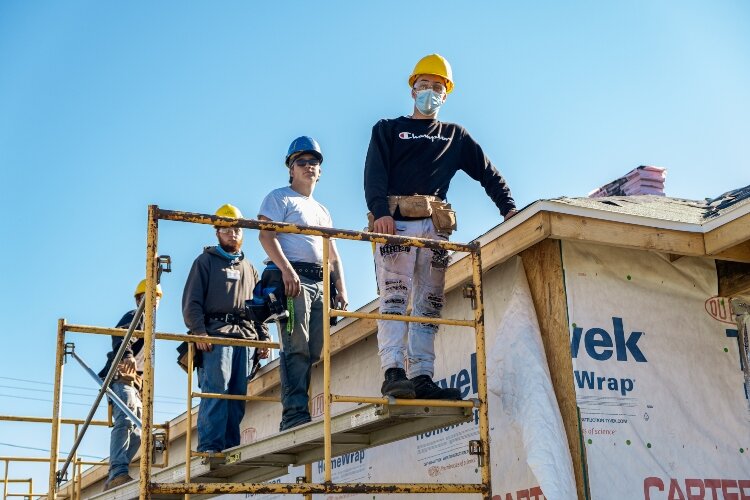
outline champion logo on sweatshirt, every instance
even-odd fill
[[[450,141],[450,137],[445,137],[438,135],[429,135],[425,134],[417,135],[410,132],[400,132],[398,138],[407,140],[412,139],[426,139],[432,142],[439,140],[446,141]]]

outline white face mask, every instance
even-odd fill
[[[443,102],[442,98],[440,94],[431,89],[425,89],[427,90],[416,91],[416,97],[415,104],[420,113],[429,116],[436,114]]]

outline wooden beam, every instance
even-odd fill
[[[631,224],[620,222],[595,219],[567,214],[550,213],[551,232],[550,237],[559,239],[584,241],[599,244],[644,250],[653,250],[680,255],[699,256],[705,255],[705,251],[702,234],[671,230]]]
[[[750,293],[750,264],[744,263],[731,262],[720,260],[716,260],[716,266],[719,283],[718,293],[720,297],[728,298],[734,296]]]
[[[721,260],[739,262],[750,263],[750,240],[744,242],[724,250],[710,256]]]
[[[704,235],[706,251],[709,255],[714,255],[736,245],[750,240],[750,212],[736,219],[708,232]]]
[[[539,212],[508,232],[485,244],[481,250],[483,267],[485,271],[490,269],[507,260],[523,250],[548,237],[550,233],[549,212]],[[446,278],[446,291],[450,291],[471,280],[472,272],[470,256],[468,255],[451,264],[447,271]]]
[[[567,312],[567,301],[564,283],[561,253],[561,242],[547,239],[525,250],[521,254],[540,328],[546,356],[555,393],[565,428],[569,448],[571,455],[579,499],[590,498],[590,494],[585,494],[589,488],[585,481],[587,467],[584,447],[582,443],[581,432],[573,375],[573,366],[570,352],[569,323]]]
[[[550,235],[550,214],[547,212],[539,212],[508,232],[504,234],[482,247],[482,262],[485,271],[505,261],[546,238]]]

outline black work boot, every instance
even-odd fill
[[[410,399],[415,398],[415,391],[413,383],[406,376],[405,370],[401,368],[388,368],[385,373],[385,379],[381,388],[381,392],[383,396],[389,396],[397,398],[405,398]]]
[[[410,380],[413,383],[417,399],[429,399],[452,400],[461,400],[461,393],[459,389],[453,388],[442,388],[436,384],[429,375],[420,375]]]

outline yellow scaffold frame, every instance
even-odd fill
[[[465,244],[419,238],[411,238],[366,232],[247,219],[241,219],[161,209],[154,204],[148,207],[146,262],[146,282],[144,331],[134,331],[134,336],[144,338],[145,349],[142,400],[142,438],[141,442],[139,494],[140,500],[150,499],[152,493],[185,495],[196,494],[261,493],[294,494],[377,493],[442,493],[481,494],[484,500],[491,500],[491,464],[490,457],[481,255],[479,242]],[[278,400],[260,396],[228,396],[192,392],[192,361],[193,343],[202,339],[187,335],[158,333],[154,331],[158,265],[158,220],[166,220],[225,227],[232,227],[319,236],[324,239],[323,250],[323,350],[322,354],[324,395],[324,483],[311,483],[311,467],[305,467],[305,483],[189,483],[191,457],[206,455],[191,451],[191,397],[200,397],[249,400]],[[394,399],[331,394],[330,316],[391,320],[471,327],[475,330],[477,361],[477,380],[478,404],[473,401],[418,400],[397,399],[395,405],[446,407],[478,407],[479,432],[478,465],[481,470],[481,483],[474,484],[390,483],[332,483],[332,469],[331,404],[339,402],[374,404],[394,404]],[[474,313],[474,320],[461,320],[355,312],[330,308],[330,281],[329,242],[331,238],[428,248],[435,248],[468,253],[471,257],[473,292],[471,296]],[[186,475],[184,483],[151,483],[153,435],[146,430],[153,428],[154,369],[152,365],[156,339],[188,341],[188,390],[186,438]],[[211,343],[255,347],[277,348],[279,343],[219,338],[212,338]],[[113,335],[123,335],[124,330],[73,325],[67,325],[67,331]],[[55,498],[56,467],[50,465],[50,500]],[[54,411],[59,421],[59,402],[56,377]],[[56,422],[53,420],[52,447],[56,457]],[[62,341],[58,337],[58,365],[61,360]]]
[[[65,363],[66,347],[66,332],[114,335],[119,336],[124,336],[126,330],[113,328],[102,328],[68,324],[62,317],[58,322],[57,332],[56,361],[53,394],[53,418],[22,416],[0,416],[0,421],[13,421],[43,423],[51,424],[51,441],[49,458],[38,458],[8,457],[17,461],[46,462],[50,464],[48,489],[48,493],[40,495],[55,499],[58,483],[56,463],[64,463],[67,459],[59,457],[60,425],[67,424],[74,426],[74,440],[78,439],[80,426],[90,425],[111,427],[113,425],[111,411],[108,414],[108,420],[90,420],[61,418],[61,404],[63,389],[63,367]],[[72,456],[73,472],[71,500],[80,500],[82,466],[106,466],[109,462],[84,461],[77,457],[76,453]],[[166,443],[169,439],[169,424],[152,424],[152,428],[164,430]],[[168,462],[168,447],[165,447],[162,464],[152,464],[156,467],[165,467]],[[142,336],[143,331],[136,331]]]
[[[50,463],[51,458],[46,457],[0,456],[0,460],[4,465],[4,490],[3,499],[20,496],[32,498],[43,497],[48,497],[48,493],[33,493],[33,479],[8,479],[10,462],[21,462]],[[72,460],[74,467],[73,478],[74,492],[70,500],[80,500],[82,466],[92,466],[109,465],[105,461],[88,461],[82,460],[75,454]],[[42,417],[7,415],[0,415],[0,421],[12,421],[16,422],[54,424],[56,420],[52,418]],[[29,482],[29,492],[21,494],[8,494],[8,483],[24,483]],[[79,419],[59,418],[58,429],[60,424],[74,425],[74,440],[78,435],[80,425],[84,424],[84,420]],[[88,425],[110,426],[112,421],[106,420],[91,420]],[[66,460],[61,458],[57,462],[63,462]]]

